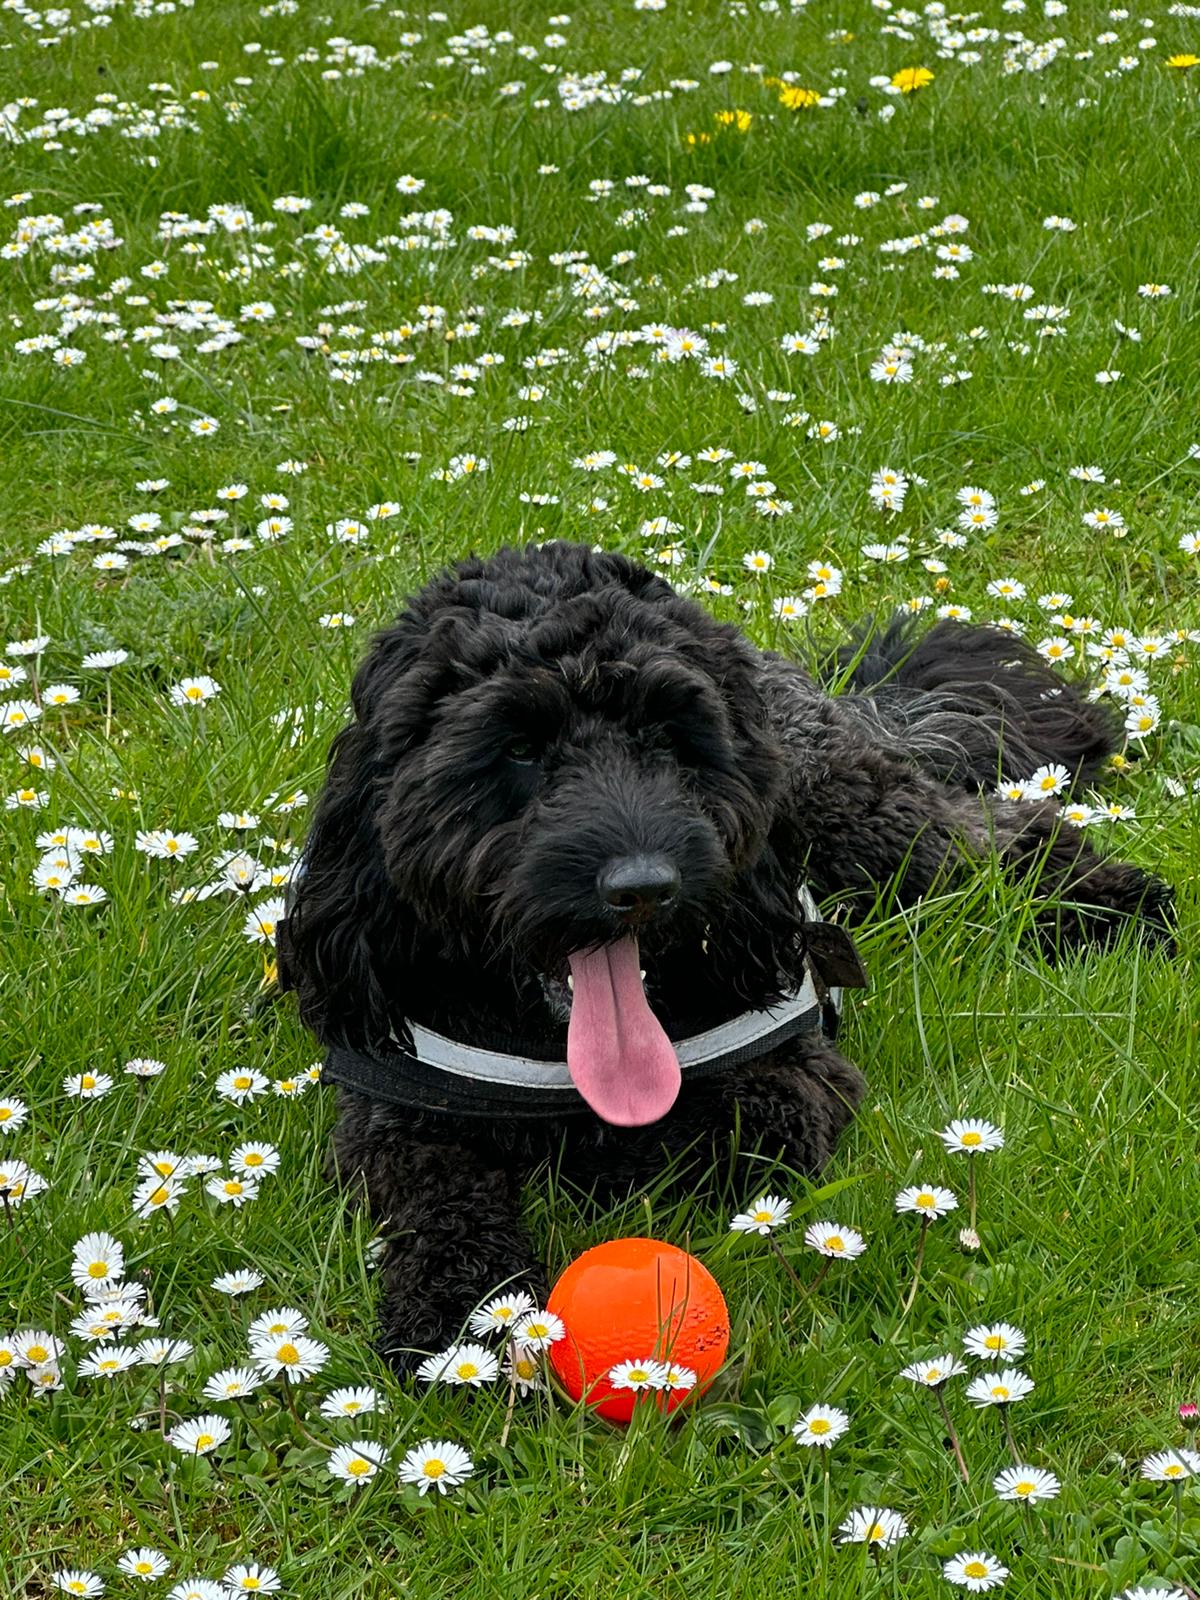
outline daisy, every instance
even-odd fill
[[[1025,1465],[1002,1470],[993,1481],[993,1488],[999,1498],[1032,1504],[1056,1498],[1060,1491],[1060,1482],[1052,1472]]]
[[[980,1552],[976,1553],[960,1553],[943,1563],[943,1574],[948,1581],[972,1591],[980,1592],[1001,1585],[1009,1575],[1009,1571],[993,1556]]]
[[[261,1274],[250,1267],[219,1275],[212,1282],[211,1287],[219,1292],[232,1296],[246,1294],[262,1286],[264,1280]]]
[[[329,1352],[326,1346],[303,1335],[297,1334],[289,1338],[256,1340],[251,1346],[251,1357],[255,1364],[270,1375],[284,1374],[289,1382],[297,1383],[319,1371],[327,1361]]]
[[[987,1153],[1003,1148],[1004,1138],[1002,1131],[989,1122],[969,1119],[951,1122],[939,1135],[950,1152],[968,1154]]]
[[[509,1295],[496,1297],[474,1311],[471,1316],[469,1326],[471,1332],[481,1337],[490,1333],[508,1331],[525,1314],[534,1309],[534,1302],[531,1296],[521,1290]]]
[[[930,1222],[938,1219],[957,1207],[957,1198],[951,1191],[932,1185],[914,1185],[899,1192],[894,1203],[897,1212],[906,1213],[910,1212],[921,1216],[924,1221]]]
[[[229,1158],[229,1165],[235,1173],[245,1174],[251,1178],[265,1178],[277,1172],[280,1155],[273,1144],[239,1144]]]
[[[136,1077],[147,1078],[159,1076],[166,1070],[166,1063],[152,1058],[133,1058],[124,1065],[123,1072]]]
[[[804,1446],[828,1448],[849,1429],[849,1415],[838,1408],[816,1405],[808,1409],[792,1427],[791,1431],[797,1442]]]
[[[206,1382],[202,1391],[204,1397],[216,1401],[224,1401],[245,1398],[254,1392],[265,1380],[262,1374],[249,1367],[232,1367],[216,1372]]]
[[[255,1563],[250,1565],[238,1564],[228,1569],[221,1580],[224,1587],[233,1594],[267,1594],[277,1592],[281,1586],[277,1572],[272,1568]]]
[[[201,676],[184,679],[169,690],[169,698],[172,705],[183,707],[197,706],[210,700],[221,693],[221,686],[210,677]]]
[[[656,1390],[666,1387],[667,1369],[665,1363],[652,1359],[620,1362],[607,1371],[607,1379],[614,1389],[634,1391]]]
[[[165,1149],[142,1154],[138,1159],[138,1172],[147,1177],[167,1178],[173,1177],[181,1180],[189,1176],[192,1170],[191,1163],[185,1158]]]
[[[9,1133],[14,1132],[26,1121],[28,1114],[28,1109],[25,1103],[15,1098],[0,1098],[0,1133]]]
[[[85,1099],[99,1099],[110,1091],[113,1086],[113,1080],[108,1074],[83,1072],[78,1074],[68,1074],[63,1081],[63,1092],[69,1096]]]
[[[16,1364],[31,1368],[49,1363],[57,1363],[63,1353],[63,1344],[53,1335],[41,1329],[25,1329],[13,1334],[11,1344]]]
[[[1193,1475],[1194,1468],[1181,1454],[1174,1451],[1164,1451],[1149,1456],[1141,1465],[1140,1476],[1148,1481],[1157,1482],[1180,1483]]]
[[[192,1577],[180,1581],[168,1592],[167,1600],[229,1600],[228,1593],[218,1581]]]
[[[909,1530],[906,1520],[902,1515],[888,1509],[867,1506],[854,1510],[840,1525],[838,1543],[864,1543],[886,1548],[905,1536]]]
[[[151,1581],[165,1575],[169,1569],[170,1564],[167,1558],[158,1551],[148,1547],[142,1547],[123,1552],[117,1563],[118,1569],[126,1575],[139,1578],[145,1581]]]
[[[262,1074],[251,1068],[228,1070],[217,1077],[214,1086],[218,1095],[235,1103],[242,1104],[255,1098],[269,1087],[269,1080]]]
[[[136,1350],[116,1345],[98,1345],[94,1351],[79,1362],[78,1373],[80,1377],[111,1379],[120,1373],[140,1363],[140,1356]]]
[[[793,1204],[790,1200],[774,1195],[763,1195],[753,1202],[748,1212],[735,1215],[731,1224],[731,1231],[744,1232],[755,1232],[763,1236],[769,1235],[773,1229],[787,1221]]]
[[[899,1376],[911,1382],[933,1388],[941,1385],[952,1377],[960,1375],[967,1370],[964,1364],[952,1354],[948,1353],[935,1358],[913,1362],[901,1370]]]
[[[1053,797],[1064,792],[1071,780],[1071,775],[1067,768],[1059,764],[1049,764],[1039,767],[1025,782],[1025,790],[1026,798],[1037,800]],[[1064,652],[1069,655],[1069,645]],[[1060,641],[1065,646],[1067,641]]]
[[[74,1246],[71,1271],[72,1281],[86,1292],[98,1286],[119,1282],[124,1275],[123,1246],[108,1233],[91,1233],[82,1237]]]
[[[499,1361],[492,1352],[477,1344],[464,1344],[455,1346],[422,1362],[417,1369],[417,1377],[426,1382],[436,1381],[479,1387],[495,1379],[499,1371]]]
[[[356,1440],[347,1445],[336,1446],[327,1460],[327,1471],[350,1485],[360,1485],[368,1481],[378,1473],[379,1469],[388,1459],[389,1450],[373,1441]]]
[[[856,1230],[831,1222],[818,1222],[810,1225],[804,1233],[804,1243],[822,1255],[830,1258],[852,1260],[863,1254],[866,1248],[863,1238]]]
[[[1026,1349],[1026,1336],[1022,1330],[1005,1322],[993,1325],[980,1325],[967,1330],[963,1338],[964,1348],[967,1353],[988,1361],[994,1361],[1002,1357],[1009,1360],[1019,1360]]]
[[[441,1495],[461,1485],[474,1470],[474,1465],[468,1453],[459,1446],[448,1441],[426,1440],[406,1454],[398,1469],[401,1482],[416,1484],[422,1495],[435,1488]]]
[[[1035,1386],[1030,1378],[1016,1369],[1006,1368],[1001,1371],[986,1373],[972,1381],[967,1387],[966,1394],[971,1404],[980,1407],[999,1406],[1003,1407],[1017,1402],[1029,1394]]]
[[[151,1177],[142,1181],[134,1191],[133,1208],[135,1215],[147,1216],[158,1211],[174,1212],[185,1191],[185,1185],[176,1178],[170,1177],[163,1179]]]
[[[168,1442],[183,1454],[196,1455],[207,1454],[228,1440],[231,1431],[229,1423],[221,1416],[214,1414],[206,1414],[177,1424],[167,1435]]]
[[[773,565],[773,558],[769,552],[758,550],[746,552],[742,557],[742,565],[746,570],[756,573],[764,573],[770,570]]]
[[[146,1339],[140,1341],[134,1348],[141,1364],[148,1365],[163,1365],[184,1360],[193,1352],[194,1346],[186,1339]]]
[[[686,1366],[668,1363],[666,1364],[663,1388],[672,1390],[687,1391],[695,1387],[698,1380],[698,1374],[692,1369]]]
[[[256,1199],[260,1192],[258,1184],[249,1178],[240,1179],[235,1177],[222,1178],[214,1177],[205,1186],[205,1191],[222,1204],[230,1204],[238,1208]]]
[[[274,1338],[287,1338],[307,1332],[308,1320],[305,1314],[294,1308],[284,1307],[271,1309],[255,1318],[248,1328],[248,1338],[252,1343],[258,1340]]]
[[[541,1366],[533,1353],[511,1342],[507,1347],[506,1358],[506,1374],[511,1385],[515,1385],[518,1392],[523,1396],[536,1389],[544,1389]]]
[[[68,1569],[54,1573],[52,1581],[60,1591],[71,1596],[96,1597],[103,1595],[105,1586],[103,1581],[97,1574],[84,1570]]]
[[[565,1337],[566,1329],[560,1318],[549,1312],[535,1310],[521,1317],[513,1330],[513,1339],[521,1347],[532,1350],[541,1350]]]
[[[353,1417],[376,1411],[381,1408],[381,1399],[376,1391],[368,1387],[336,1388],[320,1404],[320,1415],[329,1420],[336,1420],[342,1417]]]

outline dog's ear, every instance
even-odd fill
[[[323,1042],[341,1041],[361,1046],[386,1040],[392,1019],[406,1014],[405,976],[410,967],[416,924],[388,882],[376,815],[396,760],[395,745],[402,717],[396,714],[421,646],[415,628],[397,626],[377,636],[351,687],[355,719],[337,735],[331,748],[326,780],[315,810],[279,940],[280,985],[296,990],[302,1019]],[[379,715],[385,692],[391,703],[387,717]]]

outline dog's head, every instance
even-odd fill
[[[404,983],[417,946],[459,964],[464,984],[485,967],[574,985],[567,1056],[577,1085],[599,1114],[616,1123],[654,1121],[672,1100],[673,1054],[645,1001],[639,970],[674,951],[716,941],[709,969],[737,988],[737,973],[763,966],[762,987],[775,988],[781,961],[772,941],[795,930],[792,895],[765,866],[783,770],[761,695],[759,657],[742,636],[627,559],[560,544],[463,563],[416,595],[395,625],[377,637],[353,685],[354,721],[338,738],[306,851],[306,870],[289,923],[289,967],[308,1020],[325,1036],[381,1037],[388,1018],[421,1005]]]

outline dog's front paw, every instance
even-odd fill
[[[1062,890],[1062,903],[1050,908],[1038,922],[1043,941],[1049,954],[1096,946],[1108,946],[1128,930],[1146,945],[1172,955],[1177,947],[1174,891],[1167,882],[1131,864],[1106,861],[1091,870],[1083,880]]]
[[[376,1347],[378,1352],[399,1375],[413,1374],[426,1358],[445,1351],[459,1341],[479,1337],[470,1330],[471,1314],[494,1300],[510,1299],[523,1306],[530,1299],[536,1307],[544,1306],[548,1285],[542,1266],[527,1263],[516,1269],[506,1282],[469,1286],[462,1282],[440,1292],[410,1284],[389,1287],[381,1309]]]

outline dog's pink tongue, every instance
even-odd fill
[[[647,1002],[641,980],[638,942],[628,935],[615,944],[569,956],[574,990],[567,1039],[567,1059],[572,1081],[594,1111],[607,1122],[623,1126],[641,1126],[658,1120],[670,1109],[680,1091],[681,1073],[675,1051]]]

